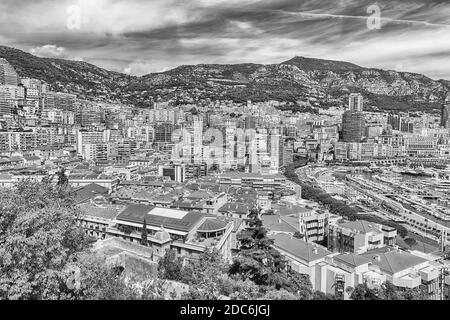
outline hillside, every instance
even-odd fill
[[[22,51],[4,46],[0,46],[0,57],[4,58],[9,61],[21,77],[30,77],[42,80],[50,84],[52,90],[72,93],[76,94],[81,98],[103,101],[120,101],[125,99],[119,89],[128,83],[131,79],[126,75],[106,70],[85,62],[59,59],[40,58]]]
[[[118,101],[142,107],[148,107],[153,99],[173,100],[177,103],[200,103],[204,101],[220,99],[244,102],[251,100],[256,102],[270,100],[287,101],[298,104],[324,108],[335,105],[345,105],[349,92],[361,92],[365,96],[368,109],[415,111],[420,110],[437,111],[445,100],[450,98],[450,82],[443,80],[436,81],[420,74],[382,70],[362,67],[346,62],[297,57],[281,63],[269,65],[251,64],[240,64],[230,65],[208,64],[180,66],[167,72],[149,74],[142,77],[131,77],[124,74],[108,71],[85,62],[40,58],[18,50],[6,47],[0,47],[0,56],[8,60],[23,77],[28,76],[38,78],[49,83],[54,90],[73,92],[84,98],[105,101]]]

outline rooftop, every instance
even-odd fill
[[[92,199],[99,195],[108,195],[108,189],[104,187],[94,183],[92,183],[80,188],[79,188],[74,191],[75,195],[75,199],[77,203],[80,203],[90,199]]]
[[[239,214],[247,214],[253,207],[253,206],[248,204],[235,202],[227,202],[229,203],[225,203],[219,210],[219,212],[233,212]]]
[[[308,243],[300,239],[284,234],[277,234],[269,237],[274,239],[274,246],[295,256],[307,262],[312,262],[323,258],[331,254],[327,249],[316,244]]]
[[[219,231],[225,229],[228,224],[228,222],[212,218],[208,218],[210,219],[206,219],[203,223],[198,229],[198,231],[203,232],[212,232]]]
[[[298,219],[294,219],[294,221],[286,221],[278,216],[279,215],[262,215],[263,226],[269,230],[271,231],[280,232],[285,232],[294,233],[299,231],[299,228]],[[296,221],[296,226],[295,224]]]
[[[275,179],[286,179],[283,175],[279,174],[268,174],[268,175],[256,173],[233,172],[226,172],[228,173],[221,174],[220,173],[219,178],[256,178]]]
[[[370,232],[381,233],[383,232],[379,230],[378,224],[362,220],[358,220],[356,221],[352,221],[348,222],[338,223],[338,225],[342,227],[347,229],[356,230],[362,233],[368,233]]]
[[[123,206],[109,205],[97,205],[90,203],[83,203],[79,205],[80,210],[82,211],[85,216],[89,216],[108,220],[113,220],[124,208]]]
[[[305,207],[289,203],[282,203],[280,204],[273,204],[272,206],[272,210],[276,213],[281,215],[282,216],[296,215],[300,213],[304,213],[309,212],[312,210],[305,208]]]
[[[392,275],[403,270],[411,268],[428,261],[425,259],[404,251],[400,250],[394,250],[383,252],[379,250],[375,250],[371,251],[360,255],[363,257],[367,258],[371,260],[373,264],[377,265],[384,271]],[[380,257],[378,262],[377,257]]]
[[[204,216],[203,214],[196,212],[188,212],[180,210],[156,207],[147,205],[135,204],[131,204],[123,211],[115,219],[135,223],[142,224],[145,218],[147,225],[158,227],[164,226],[167,229],[171,229],[185,232],[189,232]]]
[[[351,267],[356,267],[362,265],[367,264],[371,262],[371,260],[365,257],[361,256],[351,253],[343,253],[345,254],[341,254],[334,256],[334,260],[345,264]]]

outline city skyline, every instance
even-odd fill
[[[444,61],[450,49],[449,26],[450,6],[443,1],[377,1],[380,11],[380,28],[368,28],[369,19],[377,16],[373,1],[360,1],[344,0],[331,3],[326,1],[259,1],[255,0],[239,1],[190,1],[188,5],[179,1],[122,1],[118,0],[86,1],[22,1],[20,16],[13,1],[6,0],[0,4],[2,14],[0,40],[2,44],[19,48],[38,56],[82,60],[107,69],[137,75],[163,71],[185,64],[218,63],[224,64],[247,63],[259,63],[264,64],[279,63],[296,56],[346,61],[367,67],[422,73],[434,79],[450,79],[450,66]],[[81,15],[79,28],[69,28],[74,6],[78,6]]]

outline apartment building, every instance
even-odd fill
[[[392,245],[395,245],[396,230],[392,228],[361,220],[356,221],[343,221],[331,222],[328,226],[328,250],[335,252],[347,252],[360,254],[370,250],[384,247],[388,243]]]

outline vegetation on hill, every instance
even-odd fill
[[[450,87],[448,80],[435,81],[420,74],[406,73],[366,68],[346,62],[297,57],[279,64],[266,65],[252,64],[218,65],[219,64],[181,66],[165,72],[148,74],[140,78],[106,70],[85,62],[56,59],[40,58],[16,49],[0,46],[0,56],[8,60],[22,77],[32,77],[48,82],[53,90],[73,93],[84,99],[131,104],[140,107],[149,107],[156,100],[196,103],[212,100],[231,100],[238,103],[245,103],[249,100],[256,102],[262,102],[272,100],[294,104],[300,101],[307,102],[313,107],[322,108],[346,105],[349,92],[361,92],[365,97],[365,110],[420,111],[437,112],[442,104],[449,95]],[[297,111],[302,112],[306,111],[299,107]]]

